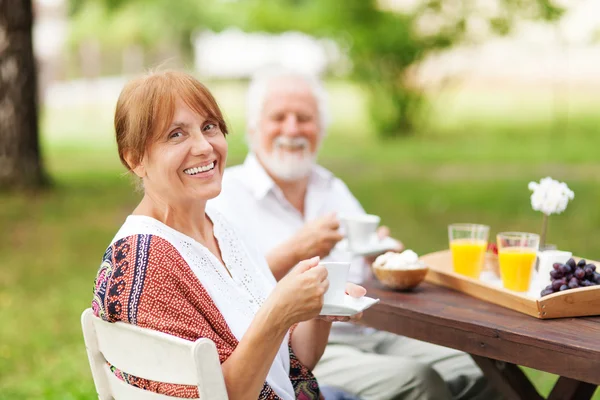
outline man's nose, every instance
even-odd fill
[[[294,114],[288,114],[285,119],[283,125],[282,133],[286,135],[290,135],[294,136],[299,134],[300,131],[297,116]]]

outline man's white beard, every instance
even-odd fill
[[[311,153],[310,144],[306,138],[302,137],[291,138],[278,136],[273,142],[273,148],[271,153],[259,150],[259,146],[254,146],[255,151],[269,172],[276,177],[284,181],[294,181],[304,178],[309,175],[316,161],[316,154]],[[301,147],[301,149],[293,152],[283,150],[283,147]]]

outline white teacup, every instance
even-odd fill
[[[363,215],[345,216],[341,216],[340,220],[345,232],[350,250],[351,249],[364,249],[378,240],[377,234],[376,232],[380,222],[380,216],[365,214]]]
[[[346,286],[350,266],[350,262],[322,262],[318,264],[323,266],[327,269],[329,285],[328,289],[324,295],[324,304],[341,304],[344,302]]]
[[[550,282],[550,277],[549,273],[554,268],[552,267],[554,263],[560,263],[564,264],[572,257],[572,253],[567,251],[553,250],[548,250],[544,251],[541,251],[537,253],[539,259],[538,276],[547,281]]]

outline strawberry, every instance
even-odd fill
[[[487,248],[487,252],[490,252],[496,255],[498,254],[498,248],[496,244],[492,242],[489,242]]]

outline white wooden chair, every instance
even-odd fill
[[[152,392],[129,385],[118,378],[110,371],[107,362],[126,373],[142,378],[162,382],[197,386],[201,400],[227,400],[228,398],[216,347],[210,339],[202,338],[192,342],[160,332],[120,322],[108,323],[95,316],[90,308],[82,313],[81,319],[85,343],[95,385],[100,400],[152,400],[181,399]]]

